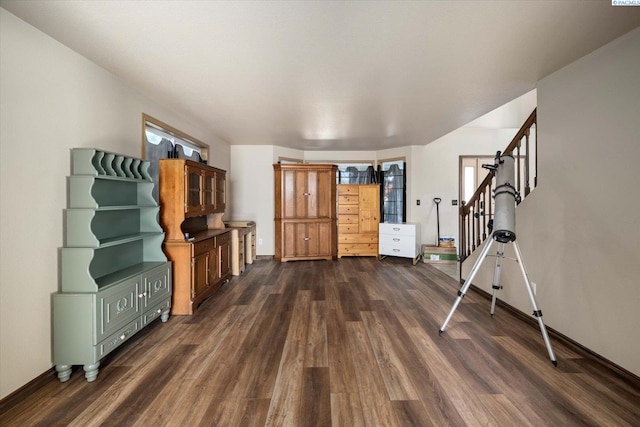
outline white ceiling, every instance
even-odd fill
[[[230,144],[271,144],[307,150],[375,150],[400,146],[426,144],[534,88],[540,79],[640,25],[640,7],[612,7],[610,0],[365,2],[361,1],[56,1],[1,1],[1,6],[128,82],[142,93],[184,115],[194,118]]]

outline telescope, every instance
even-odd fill
[[[485,245],[469,273],[468,277],[460,290],[451,310],[445,320],[439,331],[441,335],[471,284],[476,274],[494,242],[498,242],[492,288],[493,289],[490,313],[493,318],[498,289],[502,289],[500,278],[505,244],[513,243],[517,259],[515,259],[520,268],[533,309],[533,316],[537,318],[539,325],[552,364],[557,367],[557,362],[551,346],[547,331],[542,319],[542,312],[538,308],[529,278],[527,273],[519,246],[516,240],[516,206],[520,201],[520,195],[512,183],[515,177],[514,170],[515,159],[510,155],[503,155],[499,150],[496,154],[494,164],[483,164],[482,167],[495,173],[496,183],[494,191],[494,218],[490,222],[491,233]]]
[[[499,150],[496,154],[494,164],[483,164],[482,167],[495,172],[496,180],[496,184],[494,192],[495,212],[494,217],[490,222],[490,228],[493,234],[493,238],[499,242],[506,243],[516,241],[515,211],[516,205],[521,202],[521,197],[512,183],[514,178],[515,160],[512,155],[502,155]]]

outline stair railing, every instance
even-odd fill
[[[492,192],[494,187],[495,171],[491,170],[468,201],[462,202],[459,211],[460,220],[459,227],[460,248],[459,255],[461,263],[486,240],[487,236],[490,235],[489,222],[493,216]],[[532,189],[537,186],[537,135],[535,131],[537,120],[536,110],[535,108],[503,152],[501,153],[514,156],[515,162],[515,186],[521,197],[518,203],[530,194]]]

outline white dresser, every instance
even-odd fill
[[[387,256],[391,256],[411,258],[415,266],[421,255],[421,245],[420,240],[421,232],[419,223],[392,223],[387,222],[379,224],[379,253],[382,257]]]

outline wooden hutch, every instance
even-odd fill
[[[175,315],[191,315],[202,301],[213,294],[222,284],[229,280],[231,273],[230,229],[225,229],[222,218],[226,205],[225,197],[226,171],[186,159],[159,159],[159,172],[161,220],[166,236],[163,246],[166,255],[173,263],[173,297],[171,313]]]

